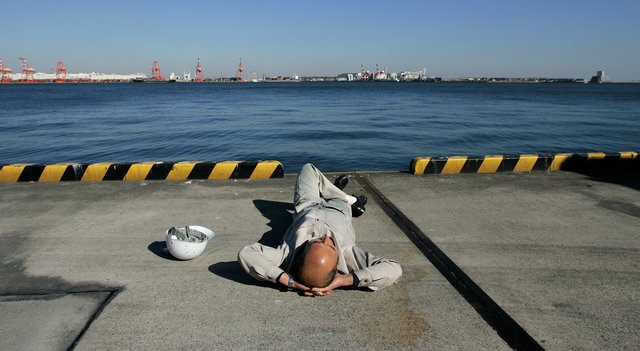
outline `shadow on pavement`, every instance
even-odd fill
[[[622,159],[614,155],[610,156],[606,156],[601,159],[590,159],[583,157],[573,157],[562,165],[562,170],[569,171],[585,175],[590,177],[596,181],[612,183],[628,187],[636,190],[640,190],[640,158]]]
[[[285,232],[292,222],[292,214],[295,210],[293,204],[276,201],[255,199],[253,202],[256,208],[260,211],[263,216],[270,221],[266,224],[272,229],[263,234],[257,242],[272,247],[276,247],[283,242],[283,237]],[[229,261],[227,262],[219,262],[209,266],[209,271],[214,274],[223,278],[247,285],[260,286],[274,288],[274,284],[254,279],[245,272],[237,261]]]
[[[247,274],[241,267],[239,262],[235,261],[229,261],[227,262],[220,262],[213,264],[209,266],[209,271],[214,274],[220,277],[246,285],[260,286],[269,287],[273,288],[275,286],[269,282],[265,282],[256,280]]]
[[[263,235],[258,242],[271,247],[276,247],[282,243],[284,234],[292,222],[292,215],[295,210],[293,204],[283,202],[257,199],[253,201],[256,208],[260,211],[263,216],[270,221],[266,224],[271,227],[271,230],[263,234]]]
[[[607,171],[598,170],[592,171],[584,170],[575,172],[588,176],[594,181],[611,183],[623,186],[636,190],[640,190],[640,169],[615,169],[617,170]]]
[[[180,260],[172,256],[168,249],[166,245],[166,241],[162,240],[164,241],[156,241],[152,243],[148,246],[148,250],[155,254],[157,256],[168,260],[175,261],[180,261]]]

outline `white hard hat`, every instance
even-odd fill
[[[216,234],[211,230],[201,226],[188,226],[179,228],[172,227],[166,231],[166,244],[169,251],[176,258],[183,260],[189,260],[195,258],[203,252],[209,239],[213,238]]]

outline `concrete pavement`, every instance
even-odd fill
[[[345,191],[370,196],[366,214],[354,220],[359,245],[377,255],[399,260],[405,274],[397,284],[377,292],[340,290],[325,298],[307,298],[250,279],[235,261],[239,248],[255,241],[276,245],[289,222],[295,174],[280,179],[259,180],[20,183],[0,183],[0,255],[0,350],[42,350],[74,348],[78,350],[291,349],[346,349],[507,350],[513,347],[556,349],[634,349],[640,342],[640,235],[640,183],[637,172],[603,177],[560,172],[437,175],[421,176],[398,172],[356,173]],[[202,255],[191,261],[175,261],[164,250],[164,232],[169,226],[202,225],[217,232]],[[422,236],[442,252],[432,257],[415,241]],[[520,343],[504,333],[518,328],[533,341]]]

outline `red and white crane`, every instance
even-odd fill
[[[161,70],[158,61],[153,61],[151,71],[152,69],[152,73],[151,78],[153,80],[161,81],[165,79],[161,76]]]
[[[4,66],[2,59],[0,59],[0,72],[1,74],[0,83],[5,84],[10,83],[12,79],[11,80],[11,76],[12,70]]]
[[[236,82],[243,82],[245,81],[244,76],[244,68],[242,58],[240,58],[239,66],[238,67],[236,73]]]
[[[204,82],[204,70],[200,63],[200,59],[198,57],[197,60],[197,64],[195,72],[195,82]]]
[[[34,82],[34,79],[35,69],[31,68],[28,63],[26,59],[21,57],[20,59],[22,63],[22,82],[28,82],[26,83]]]
[[[57,63],[56,70],[56,77],[55,82],[58,83],[62,83],[66,82],[66,78],[67,70],[62,61],[60,59]]]

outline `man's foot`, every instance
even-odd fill
[[[363,195],[359,195],[361,196],[356,196],[357,201],[353,204],[351,205],[352,213],[352,217],[358,217],[362,215],[366,210],[365,206],[367,201],[367,197]]]
[[[348,177],[345,175],[340,175],[335,179],[334,184],[337,187],[341,190],[342,190],[345,188],[349,181]]]

